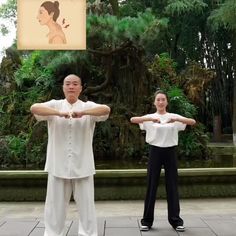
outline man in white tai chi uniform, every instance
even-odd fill
[[[64,236],[66,232],[65,224],[66,214],[66,210],[70,200],[72,192],[79,212],[79,223],[78,236],[97,236],[97,228],[94,199],[94,186],[93,177],[95,170],[92,146],[93,135],[96,122],[107,120],[111,109],[106,105],[97,104],[93,102],[84,102],[78,99],[82,89],[81,79],[77,76],[72,74],[65,77],[63,84],[63,91],[66,99],[58,100],[51,100],[47,102],[32,104],[31,111],[35,116],[38,121],[46,120],[48,125],[48,139],[47,156],[45,169],[48,173],[48,178],[47,193],[45,205],[45,231],[44,236]]]

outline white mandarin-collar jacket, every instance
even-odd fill
[[[55,116],[42,116],[34,115],[38,121],[46,120],[48,125],[48,137],[47,156],[44,170],[57,177],[72,179],[70,178],[83,178],[95,174],[94,158],[93,153],[92,145],[95,123],[99,121],[103,121],[107,119],[109,115],[101,116],[94,116],[86,115],[81,118],[73,118],[67,119],[63,117]],[[41,104],[62,111],[81,111],[87,109],[94,108],[100,105],[93,102],[84,102],[79,100],[72,105],[65,99],[63,100],[51,100]]]

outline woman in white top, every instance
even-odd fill
[[[162,91],[157,91],[155,94],[154,104],[156,108],[156,112],[152,114],[148,114],[143,116],[130,118],[132,123],[139,124],[141,129],[146,131],[146,141],[150,146],[149,163],[148,161],[147,178],[148,183],[147,189],[143,217],[141,221],[141,226],[140,230],[145,231],[149,230],[152,226],[154,219],[154,209],[156,197],[156,194],[162,166],[165,168],[165,179],[167,196],[168,210],[168,219],[173,228],[178,231],[184,231],[185,229],[183,222],[179,215],[180,211],[177,181],[178,176],[175,146],[178,146],[178,132],[185,129],[186,125],[193,125],[197,122],[194,119],[188,118],[172,113],[168,113],[166,109],[168,104],[167,95]]]

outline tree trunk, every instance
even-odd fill
[[[221,140],[221,116],[219,115],[215,115],[213,119],[214,119],[213,122],[213,141],[218,142],[222,141]]]
[[[234,78],[233,83],[233,114],[232,121],[233,137],[233,143],[235,147],[236,145],[236,82],[235,80],[236,78]]]
[[[119,7],[118,0],[109,0],[110,3],[112,7],[113,15],[118,16],[119,16]]]
[[[232,45],[233,57],[234,58],[233,61],[234,72],[233,85],[233,114],[232,121],[233,137],[233,143],[235,147],[236,145],[236,75],[235,77],[236,69],[236,46],[235,42],[236,38],[236,29],[234,32],[234,36],[232,41]]]

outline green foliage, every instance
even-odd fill
[[[144,8],[154,6],[154,1],[139,1],[131,1],[138,11],[134,10],[131,15],[124,13],[133,9],[128,8],[129,0],[124,3],[122,11],[125,17],[118,17],[110,15],[97,15],[89,14],[87,18],[87,41],[88,51],[34,51],[23,54],[22,65],[19,69],[15,69],[14,78],[16,83],[15,88],[7,94],[0,97],[0,111],[1,115],[0,134],[7,137],[3,140],[2,153],[6,154],[4,159],[0,158],[0,163],[21,163],[25,165],[35,164],[40,165],[44,164],[47,141],[46,123],[36,123],[28,110],[33,103],[62,97],[61,86],[62,81],[67,74],[71,73],[80,74],[86,87],[99,86],[108,75],[109,79],[106,87],[96,93],[86,94],[87,98],[96,102],[108,104],[112,107],[112,113],[109,119],[105,122],[97,125],[94,140],[95,158],[113,158],[118,160],[132,158],[141,158],[147,154],[147,147],[138,126],[130,124],[129,118],[134,115],[151,111],[153,101],[148,99],[158,86],[168,91],[170,111],[189,117],[195,117],[197,111],[195,106],[189,102],[179,84],[176,68],[181,64],[175,62],[181,50],[181,57],[184,62],[190,51],[197,51],[198,45],[192,43],[192,39],[199,41],[199,28],[194,26],[198,24],[199,16],[205,8],[201,1],[161,1],[159,11]],[[180,156],[196,157],[203,158],[207,140],[203,137],[203,128],[190,128],[180,136]],[[179,9],[175,3],[185,3]],[[185,23],[194,22],[190,27]],[[157,51],[161,52],[155,57]],[[160,12],[159,16],[154,12]]]
[[[111,154],[111,142],[108,142],[103,138],[106,137],[108,138],[106,139],[112,141],[114,137],[112,132],[110,132],[112,128],[112,124],[110,120],[110,119],[103,123],[98,123],[96,126],[95,132],[94,135],[94,152],[98,158],[110,158]],[[103,155],[105,154],[106,156]]]
[[[199,159],[199,157],[208,158],[209,154],[209,149],[206,147],[209,140],[208,134],[207,136],[204,125],[197,121],[197,125],[193,127],[188,127],[185,131],[180,133],[178,150],[181,157],[188,158],[194,158]],[[186,117],[195,118],[197,114],[197,110],[195,106],[189,102],[186,96],[181,89],[174,87],[168,91],[169,103],[169,107],[170,105],[169,111],[172,112],[177,113]]]
[[[23,86],[30,87],[34,85],[38,86],[41,85],[47,89],[47,88],[52,86],[51,82],[52,72],[49,68],[44,68],[42,64],[40,63],[41,57],[41,52],[39,51],[34,51],[23,60],[22,67],[18,70],[16,71],[15,76],[15,80],[18,86],[21,87]]]
[[[166,9],[166,13],[171,15],[174,16],[174,15],[178,16],[184,14],[188,14],[192,12],[197,13],[202,13],[203,11],[207,6],[207,4],[202,0],[169,0]]]
[[[17,13],[17,1],[15,0],[7,0],[7,2],[3,4],[1,4],[0,11],[0,17],[5,19],[9,19],[13,21],[16,19]]]
[[[26,165],[28,166],[32,166],[35,168],[43,167],[44,164],[46,159],[46,152],[48,136],[47,135],[47,126],[46,122],[37,122],[31,125],[32,128],[29,131],[29,136],[28,140],[26,144],[26,154],[25,152],[26,158]]]
[[[143,1],[135,0],[131,0],[127,1],[122,1],[120,4],[120,10],[121,14],[123,17],[126,16],[136,17],[138,12],[142,12],[147,8],[144,3]]]
[[[169,111],[174,113],[176,112],[179,114],[183,115],[183,116],[192,118],[196,116],[197,112],[197,110],[195,106],[189,102],[186,96],[185,94],[184,96],[183,90],[177,87],[171,87],[171,89],[167,92],[169,99]]]
[[[210,153],[209,149],[205,147],[209,141],[209,137],[206,133],[205,128],[201,123],[199,123],[193,127],[188,127],[184,132],[180,132],[179,138],[178,155],[180,159],[199,159],[199,157],[204,157],[202,158],[206,159],[209,157]]]
[[[179,156],[183,158],[197,158],[201,157],[206,158],[209,156],[209,152],[207,146],[209,139],[205,132],[205,128],[202,124],[198,122],[194,127],[188,127],[185,131],[180,133],[178,150],[179,152]],[[185,116],[186,117],[193,118],[197,115],[197,110],[195,106],[189,102],[186,96],[181,89],[176,87],[173,87],[167,92],[169,100],[168,105],[169,103],[169,111],[175,113]]]
[[[65,52],[58,52],[58,53],[54,55],[50,55],[50,53],[48,53],[42,57],[41,58],[41,63],[44,64],[44,58],[45,60],[48,54],[50,56],[50,58],[50,60],[46,65],[47,70],[51,71],[53,75],[62,65],[67,65],[74,64],[76,58],[74,57],[72,52],[68,51]]]
[[[0,27],[0,31],[2,35],[7,35],[9,32],[8,28],[3,24],[1,24]]]
[[[122,43],[129,40],[138,45],[143,44],[146,40],[148,36],[149,38],[153,34],[157,34],[159,29],[159,25],[160,23],[151,12],[150,10],[147,10],[143,13],[139,13],[137,17],[125,17],[120,19],[115,16],[109,15],[101,16],[93,15],[89,15],[87,21],[87,26],[88,44],[96,48],[113,48]],[[162,21],[163,25],[166,22]],[[93,41],[96,37],[96,42]]]
[[[26,162],[26,144],[28,140],[28,134],[24,133],[20,133],[20,134],[16,136],[14,135],[9,135],[5,136],[5,139],[8,145],[8,147],[10,151],[10,155],[9,159],[11,159],[7,161],[7,164],[20,164],[24,166],[25,166]]]
[[[7,2],[3,4],[1,4],[0,9],[0,18],[7,20],[14,23],[16,25],[17,7],[17,1],[15,0],[7,0]],[[8,26],[10,25],[2,24],[0,26],[0,30],[1,34],[5,35],[9,33]]]
[[[205,128],[202,124],[198,122],[198,124],[193,127],[187,127],[186,131],[180,134],[179,141],[179,146],[178,148],[180,156],[187,158],[197,158],[201,157],[206,158],[208,157],[208,148],[206,147],[209,139],[205,132]],[[183,90],[177,87],[172,87],[167,91],[168,97],[168,108],[169,112],[175,113],[191,118],[196,118],[197,110],[195,106],[189,102],[186,96],[183,92]]]
[[[209,24],[214,30],[218,30],[222,27],[233,30],[236,30],[236,20],[235,22],[236,14],[236,1],[234,0],[225,0],[224,3],[219,5],[219,7],[212,11],[212,12],[208,19]]]
[[[176,73],[175,69],[177,65],[176,62],[172,59],[170,57],[167,53],[161,53],[163,54],[157,55],[155,56],[152,62],[149,66],[149,70],[152,75],[154,82],[155,83],[159,85],[159,87],[165,88],[170,86],[171,81],[173,81],[176,77]]]

